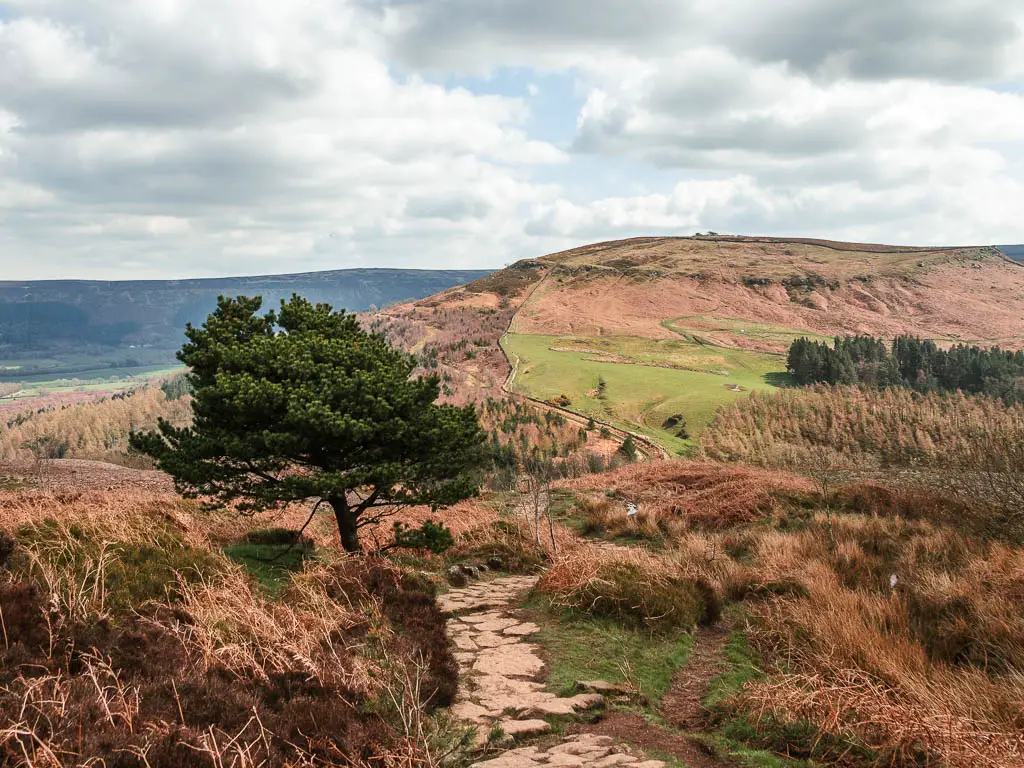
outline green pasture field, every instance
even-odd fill
[[[634,337],[588,337],[509,334],[501,342],[517,369],[512,385],[513,390],[543,400],[553,400],[564,394],[571,400],[570,409],[622,428],[646,434],[673,452],[687,452],[718,408],[754,391],[772,390],[786,381],[784,356],[710,346],[683,340],[660,341]],[[684,440],[661,425],[676,413],[685,417],[690,437]],[[686,367],[690,370],[636,364],[658,362]],[[596,394],[599,377],[607,383],[604,398]],[[600,361],[602,354],[632,361],[622,362]]]
[[[122,391],[145,383],[153,379],[175,374],[184,371],[184,366],[164,367],[154,367],[111,369],[100,369],[75,376],[62,376],[50,378],[40,377],[31,377],[28,381],[20,382],[24,387],[9,397],[0,397],[0,404],[53,394],[81,391],[110,392]]]

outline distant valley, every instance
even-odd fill
[[[1020,245],[1010,245],[998,246],[1000,251],[1010,258],[1020,262],[1024,262],[1024,244]]]
[[[181,344],[186,322],[200,323],[215,306],[218,295],[261,295],[269,307],[294,293],[350,311],[362,311],[404,300],[418,299],[487,275],[488,271],[355,269],[274,276],[158,281],[50,281],[0,282],[0,381],[37,381],[59,377],[87,379],[129,375],[175,363],[174,353]]]

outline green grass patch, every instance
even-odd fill
[[[291,546],[287,543],[239,543],[224,547],[222,551],[229,558],[243,567],[257,582],[266,594],[273,596],[279,595],[290,585],[293,574],[302,570],[306,562],[314,555],[312,550],[301,545]]]
[[[561,695],[569,695],[578,680],[602,680],[615,684],[629,683],[634,685],[656,705],[668,690],[673,674],[687,663],[692,643],[691,635],[681,632],[658,634],[624,627],[612,620],[593,618],[573,612],[555,610],[542,598],[532,598],[528,604],[529,618],[542,627],[534,639],[544,650],[548,663],[548,689]]]
[[[708,424],[718,408],[754,391],[774,390],[781,381],[786,367],[784,357],[755,352],[707,346],[685,340],[655,340],[633,337],[585,337],[508,334],[501,342],[518,369],[512,388],[537,399],[554,401],[564,394],[570,399],[569,409],[624,428],[646,434],[670,450],[682,453],[691,450],[701,430]],[[681,438],[676,428],[663,426],[675,415],[684,415],[690,438]],[[603,397],[596,392],[600,378],[606,383]],[[655,367],[658,363],[677,367]],[[611,355],[621,362],[610,362]]]
[[[741,765],[750,768],[800,768],[812,765],[807,760],[785,757],[774,751],[759,747],[773,741],[757,730],[750,720],[727,705],[728,699],[740,693],[746,683],[758,680],[764,676],[760,655],[750,644],[746,635],[740,630],[733,630],[723,650],[728,665],[725,671],[710,682],[704,705],[714,713],[718,726],[715,732],[696,735],[718,754],[727,755]],[[796,742],[813,739],[816,734],[798,732],[791,727],[778,731],[776,748],[785,748],[787,738]]]
[[[704,706],[715,708],[728,698],[740,692],[746,683],[763,677],[759,655],[750,645],[746,636],[742,631],[736,630],[731,633],[723,650],[725,658],[729,665],[727,670],[710,682]]]

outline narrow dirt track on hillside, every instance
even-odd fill
[[[697,629],[687,665],[674,676],[669,690],[662,699],[662,714],[671,725],[684,730],[696,730],[705,727],[708,714],[703,704],[708,692],[711,681],[721,673],[725,666],[723,650],[728,638],[728,630],[719,625]]]

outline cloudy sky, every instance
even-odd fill
[[[65,277],[117,279],[266,273],[363,266],[486,268],[591,241],[636,235],[715,232],[813,236],[891,243],[950,244],[1024,242],[1024,1],[1014,0],[287,0],[0,0],[0,279]]]

